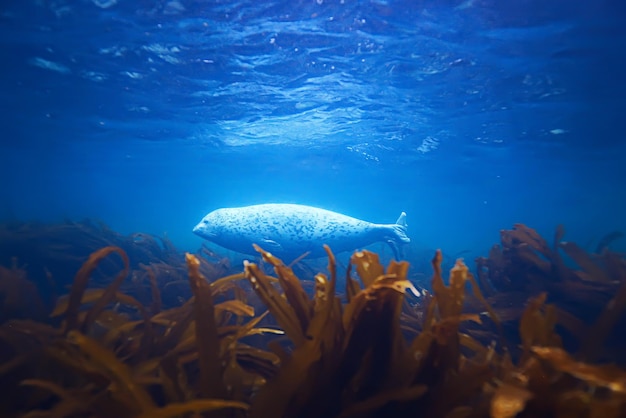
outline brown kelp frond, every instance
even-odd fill
[[[130,395],[131,401],[129,405],[136,405],[140,411],[147,411],[155,408],[155,404],[146,390],[134,382],[131,371],[128,366],[119,361],[114,353],[101,346],[98,342],[86,336],[75,330],[68,332],[67,338],[69,342],[76,345],[87,359],[104,374],[108,378],[114,383],[114,388],[121,391],[126,395]]]
[[[356,267],[356,271],[364,287],[368,287],[373,284],[375,280],[384,274],[384,266],[380,264],[378,255],[368,251],[358,251],[351,256],[351,264]]]
[[[302,286],[301,282],[295,275],[292,269],[284,265],[282,261],[277,258],[270,253],[262,250],[260,247],[255,245],[255,249],[262,254],[263,260],[271,265],[275,271],[286,298],[293,310],[300,324],[301,329],[305,330],[308,326],[312,313],[313,306]]]
[[[519,330],[522,343],[523,353],[522,359],[526,359],[530,355],[530,351],[533,346],[556,347],[561,347],[562,343],[559,335],[555,331],[556,322],[557,318],[554,306],[546,304],[546,294],[544,293],[534,298],[530,299],[520,321]]]
[[[171,403],[161,408],[148,411],[138,416],[138,418],[175,418],[188,413],[194,413],[198,414],[203,412],[214,411],[230,408],[238,409],[246,411],[250,407],[245,403],[241,402],[213,399],[200,399],[181,403]]]
[[[140,267],[145,270],[149,280],[150,285],[151,295],[152,302],[150,308],[150,313],[155,314],[159,312],[162,307],[162,303],[161,292],[159,288],[157,279],[156,274],[154,270],[151,266],[146,266],[140,263]]]
[[[21,382],[21,386],[28,386],[38,388],[51,393],[59,399],[52,409],[48,410],[33,410],[22,417],[58,417],[58,418],[83,414],[90,411],[91,407],[89,400],[90,388],[86,388],[75,390],[68,390],[55,383],[47,381],[35,379],[26,379]]]
[[[0,323],[10,319],[21,318],[42,319],[45,315],[46,310],[38,288],[35,283],[28,279],[26,271],[22,268],[17,267],[17,261],[14,257],[11,268],[0,266]]]
[[[195,320],[195,338],[198,350],[198,357],[201,395],[206,398],[223,397],[226,393],[220,378],[222,374],[222,359],[219,350],[219,341],[214,307],[209,284],[199,271],[200,261],[189,253],[186,257],[189,270],[190,284],[195,297],[193,308],[193,313]]]
[[[109,291],[104,292],[96,302],[97,309],[96,313],[112,300],[118,287],[121,282],[128,274],[128,266],[129,262],[126,253],[118,247],[106,247],[93,253],[77,273],[75,280],[68,298],[67,308],[65,312],[66,330],[68,331],[78,328],[78,314],[81,303],[82,297],[87,287],[88,280],[100,261],[110,254],[114,252],[121,256],[124,263],[124,268],[118,275]],[[95,316],[92,313],[91,317]]]
[[[496,389],[491,402],[489,413],[492,418],[514,418],[525,409],[527,402],[534,396],[531,392],[523,388],[508,383],[504,383]]]
[[[298,295],[295,304],[303,303],[295,309],[292,305],[272,284],[270,279],[256,263],[245,262],[245,268],[246,276],[250,282],[254,290],[273,316],[279,325],[294,344],[298,346],[304,343],[305,339],[305,330],[301,321],[303,317],[308,321],[306,312],[311,310],[312,306],[307,301],[305,292],[304,298],[300,298],[300,291],[304,292],[301,285],[290,282],[283,277],[280,285],[289,287],[291,285],[296,288],[290,291],[291,295]],[[286,274],[290,269],[281,265],[280,260],[275,259],[269,252],[267,258],[281,267],[277,270],[277,274]],[[299,317],[296,313],[296,309],[301,313]]]
[[[133,297],[117,291],[110,302],[114,304],[118,302],[136,308],[139,310],[143,309],[143,305]],[[105,289],[87,289],[83,294],[79,305],[87,305],[101,299],[105,292]],[[51,317],[58,317],[66,314],[69,304],[69,295],[63,295],[57,299],[57,303],[53,310],[49,315]]]
[[[571,375],[585,382],[590,386],[595,387],[603,387],[626,396],[626,371],[620,370],[612,365],[596,366],[576,361],[565,351],[559,348],[553,347],[538,347],[532,347],[532,352],[540,359],[545,362],[556,371]]]

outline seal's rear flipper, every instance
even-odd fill
[[[406,212],[401,212],[400,216],[399,217],[395,223],[397,225],[403,226],[405,228],[409,227],[408,226],[406,219]]]
[[[407,234],[407,229],[408,225],[406,219],[406,213],[402,212],[395,224],[390,225],[393,230],[394,235],[393,239],[398,243],[402,244],[403,243],[409,243],[410,239]]]
[[[406,212],[401,212],[401,213],[395,224],[389,225],[393,231],[393,235],[390,237],[388,236],[387,242],[391,248],[394,254],[394,258],[399,261],[401,256],[403,257],[402,247],[406,244],[410,243],[410,239],[407,234],[407,229],[408,225],[406,219]]]

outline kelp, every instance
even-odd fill
[[[334,292],[337,280],[333,255],[328,247],[330,279],[321,273],[316,278],[316,292],[311,300],[303,290],[299,281],[294,279],[291,269],[269,253],[257,248],[264,260],[273,266],[285,295],[284,299],[275,293],[266,275],[253,263],[246,264],[246,274],[263,301],[295,345],[291,354],[283,353],[283,360],[278,375],[259,391],[253,402],[251,416],[321,416],[339,414],[342,408],[342,398],[354,398],[343,402],[356,407],[360,398],[373,389],[362,385],[358,390],[349,390],[361,386],[357,383],[373,382],[368,373],[381,376],[385,374],[385,367],[375,367],[366,372],[367,368],[359,363],[361,359],[387,349],[388,340],[384,338],[379,339],[380,347],[369,347],[372,341],[368,339],[378,333],[367,331],[367,324],[375,326],[377,321],[380,327],[393,324],[393,316],[399,314],[402,293],[408,284],[404,278],[392,272],[374,279],[374,272],[368,267],[379,268],[380,264],[359,263],[358,268],[361,272],[361,279],[370,286],[357,294],[344,310]],[[356,253],[355,257],[366,257],[365,253]],[[383,387],[392,383],[378,381]],[[393,336],[402,338],[397,331]],[[383,293],[390,296],[380,298]]]
[[[621,255],[610,251],[604,244],[599,253],[588,253],[575,243],[562,240],[566,231],[562,226],[558,227],[551,245],[533,229],[518,223],[513,229],[501,231],[501,243],[492,247],[488,258],[482,257],[476,260],[482,287],[489,290],[488,294],[521,289],[528,291],[548,290],[575,302],[583,302],[579,299],[581,290],[593,296],[594,293],[609,293],[626,279],[626,263]]]
[[[623,256],[610,250],[608,244],[622,235],[614,232],[600,242],[597,253],[588,253],[575,243],[562,240],[566,232],[562,226],[558,226],[551,245],[533,229],[517,223],[513,229],[501,231],[501,243],[492,248],[488,257],[476,259],[479,283],[498,314],[509,322],[521,319],[523,309],[521,304],[507,301],[533,297],[543,294],[552,305],[558,324],[569,331],[577,345],[570,348],[579,350],[585,359],[593,360],[608,355],[602,348],[620,319],[626,306],[626,262]],[[626,349],[626,341],[619,335],[614,335],[621,347]],[[582,334],[589,338],[581,339]]]
[[[465,265],[459,260],[453,268],[447,285],[441,270],[441,252],[433,260],[433,294],[427,297],[420,333],[409,342],[402,336],[400,321],[407,284],[408,263],[393,263],[385,269],[375,254],[363,251],[354,254],[351,260],[359,279],[347,278],[347,304],[342,304],[328,293],[336,283],[332,254],[328,248],[330,280],[323,275],[318,275],[316,291],[312,298],[303,297],[301,288],[289,268],[269,253],[257,247],[266,262],[273,266],[284,294],[280,294],[272,287],[268,276],[253,263],[246,264],[246,275],[294,344],[292,351],[281,351],[281,366],[275,378],[269,380],[252,400],[250,416],[312,417],[317,416],[362,417],[395,416],[461,417],[476,416],[506,417],[521,416],[570,416],[571,404],[564,400],[577,397],[585,390],[597,387],[608,388],[612,392],[588,396],[579,416],[593,416],[600,410],[618,411],[616,417],[624,411],[626,398],[621,395],[624,372],[614,366],[595,366],[573,360],[563,349],[556,327],[561,316],[557,307],[546,302],[546,293],[530,299],[518,324],[523,355],[515,363],[506,347],[498,339],[486,346],[464,332],[461,326],[468,321],[480,324],[483,316],[490,317],[498,330],[499,319]],[[470,313],[464,311],[467,285],[472,287],[474,298],[482,304],[482,312]]]
[[[416,291],[410,280],[409,263],[392,261],[385,267],[375,253],[360,250],[351,256],[343,288],[339,283],[335,258],[329,247],[327,272],[316,274],[311,285],[303,282],[289,265],[257,246],[261,262],[245,262],[243,272],[230,272],[228,263],[205,248],[194,255],[173,256],[174,250],[138,233],[132,240],[146,251],[128,254],[123,247],[108,245],[93,251],[76,275],[68,296],[58,298],[48,320],[10,319],[0,326],[0,385],[6,390],[0,404],[1,416],[46,417],[319,417],[491,417],[496,418],[545,416],[608,417],[626,416],[626,371],[608,362],[598,363],[620,348],[611,344],[611,330],[619,325],[626,302],[623,257],[606,249],[611,238],[604,241],[601,254],[590,254],[571,243],[563,243],[563,228],[559,228],[551,245],[527,226],[517,225],[513,231],[502,231],[502,244],[492,250],[489,258],[479,259],[477,279],[460,259],[455,262],[446,278],[441,251],[434,253],[431,291]],[[137,264],[133,254],[155,253],[165,251],[168,257]],[[175,287],[188,297],[173,307],[166,293]],[[580,341],[577,351],[569,351],[563,329]],[[590,305],[591,316],[579,319],[572,308]],[[26,281],[26,273],[14,275],[0,288],[11,294],[15,276]],[[101,267],[106,264],[109,279],[103,281]],[[590,292],[588,305],[579,293]],[[163,283],[165,276],[176,280]]]
[[[406,290],[413,286],[407,279],[409,263],[392,261],[387,268],[381,265],[376,254],[366,251],[356,252],[350,259],[360,281],[347,277],[347,304],[342,305],[334,292],[336,277],[334,257],[328,248],[330,278],[320,274],[316,278],[317,288],[312,298],[306,297],[298,281],[293,280],[292,271],[269,253],[257,247],[266,262],[273,266],[284,293],[282,298],[271,285],[266,274],[253,263],[246,264],[246,274],[263,301],[294,344],[293,351],[282,354],[282,363],[277,376],[260,389],[252,404],[251,416],[313,417],[318,416],[376,416],[414,413],[425,410],[432,416],[445,416],[477,394],[492,374],[487,366],[481,366],[481,370],[466,364],[460,352],[461,339],[465,347],[483,352],[488,350],[468,336],[459,334],[457,325],[464,320],[479,320],[477,315],[462,314],[465,282],[469,279],[467,268],[460,260],[452,273],[450,288],[444,284],[440,273],[441,253],[433,262],[436,271],[433,286],[435,293],[430,303],[424,329],[412,342],[407,342],[402,334],[400,320]],[[447,394],[461,392],[452,401]]]
[[[0,266],[0,323],[10,319],[21,318],[26,318],[41,319],[45,318],[46,308],[41,296],[40,290],[35,283],[28,279],[26,271],[16,265],[17,260],[13,259],[11,268]]]
[[[272,353],[238,343],[244,337],[274,330],[257,326],[261,317],[245,322],[242,318],[254,315],[254,309],[237,298],[214,304],[215,295],[225,295],[243,275],[233,275],[209,284],[200,271],[198,258],[187,254],[190,286],[194,295],[184,306],[167,310],[148,309],[134,298],[119,291],[122,281],[128,277],[128,261],[125,252],[118,247],[106,247],[92,254],[77,274],[69,296],[61,298],[50,317],[62,317],[62,322],[56,326],[21,320],[8,321],[0,330],[0,340],[12,348],[15,353],[0,366],[0,381],[5,386],[17,383],[16,376],[27,375],[18,390],[26,400],[21,410],[30,410],[28,416],[73,416],[77,414],[97,417],[178,416],[187,412],[202,412],[222,410],[248,410],[248,404],[228,397],[236,380],[238,391],[251,392],[276,372],[278,361]],[[106,289],[87,289],[89,279],[99,263],[114,253],[119,254],[126,265]],[[42,367],[27,363],[34,355],[38,356]],[[243,360],[244,367],[236,364],[240,350]],[[17,404],[12,411],[8,408],[6,417],[20,410]],[[158,289],[153,289],[153,296],[159,300]],[[33,392],[49,394],[33,398]],[[126,305],[126,313],[115,311]],[[63,384],[58,383],[59,375],[63,376]],[[199,375],[194,372],[197,366],[200,371]]]
[[[72,278],[90,255],[106,247],[119,247],[128,257],[129,280],[122,282],[120,290],[133,296],[144,304],[152,303],[151,310],[176,306],[190,297],[184,254],[177,250],[166,236],[160,237],[144,233],[120,234],[101,223],[87,220],[77,222],[72,221],[56,224],[44,224],[32,222],[18,222],[10,224],[0,224],[0,266],[21,266],[19,270],[28,278],[28,282],[22,281],[21,294],[27,293],[35,300],[31,289],[27,289],[27,283],[32,283],[38,290],[37,297],[44,308],[36,312],[32,309],[21,313],[10,312],[7,317],[25,317],[41,319],[41,312],[53,307],[56,302],[56,295],[65,293],[72,283]],[[200,272],[211,281],[235,272],[227,259],[217,255],[203,246],[196,254],[201,263]],[[112,276],[124,268],[123,260],[115,257],[107,257],[101,261],[91,273],[90,287],[107,288]],[[155,286],[162,290],[167,288],[167,292],[162,292],[162,301],[154,298]],[[19,287],[10,284],[11,291],[18,292]],[[11,297],[15,301],[20,299]]]

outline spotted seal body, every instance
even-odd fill
[[[356,250],[378,241],[387,242],[394,248],[398,244],[409,243],[410,239],[406,234],[406,215],[403,211],[395,224],[375,224],[324,209],[296,204],[263,204],[243,207],[218,209],[209,213],[193,229],[194,233],[227,249],[246,254],[257,255],[251,244],[256,243],[264,249],[288,262],[309,251],[309,257],[314,258],[325,256],[322,244],[327,244],[336,253]]]

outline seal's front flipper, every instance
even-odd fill
[[[390,247],[393,253],[395,261],[400,261],[402,254],[400,253],[403,253],[394,240],[390,239],[386,241],[387,243]]]
[[[261,240],[261,247],[265,250],[270,252],[271,253],[279,253],[283,251],[283,247],[280,244],[273,240],[265,238]]]

